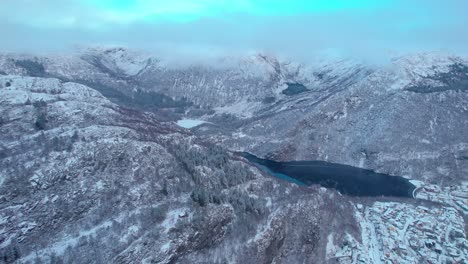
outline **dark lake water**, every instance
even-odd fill
[[[406,179],[402,177],[389,175],[375,172],[371,170],[364,169],[351,166],[321,161],[298,161],[280,162],[259,158],[249,153],[244,152],[239,154],[266,172],[284,180],[290,181],[300,185],[309,185],[318,184],[327,188],[334,188],[344,195],[355,196],[382,196],[405,197],[413,198],[412,193],[416,187]]]

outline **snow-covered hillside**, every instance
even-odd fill
[[[442,255],[429,248],[430,259],[457,260],[464,248],[453,248],[466,242],[466,235],[458,233],[465,220],[461,215],[466,204],[466,176],[468,172],[468,63],[466,59],[447,54],[423,53],[395,58],[390,64],[377,66],[350,59],[320,58],[307,64],[261,55],[222,59],[219,63],[174,65],[160,60],[157,55],[120,48],[90,48],[70,54],[54,55],[0,54],[0,262],[15,263],[63,262],[72,263],[304,263],[323,262],[385,260],[385,252],[376,252],[374,247],[388,248],[387,235],[398,238],[419,235],[414,217],[423,214],[428,220],[437,218],[432,212],[449,212],[442,218],[448,225],[436,225],[451,239],[445,243],[440,242]],[[418,200],[383,198],[382,204],[374,199],[346,197],[331,189],[297,186],[265,175],[246,160],[231,151],[245,150],[262,157],[281,160],[323,160],[351,165],[420,180],[415,191]],[[425,257],[400,250],[388,256],[397,261],[409,256],[421,262]],[[369,215],[377,210],[397,213],[389,215]],[[402,232],[396,236],[382,227]],[[419,238],[430,237],[424,231]],[[362,254],[375,253],[371,258]]]
[[[230,154],[224,149],[198,138],[171,122],[162,123],[156,120],[154,115],[121,107],[111,102],[98,92],[84,85],[47,78],[2,75],[0,82],[0,262],[5,263],[57,263],[130,263],[153,262],[157,263],[236,262],[269,262],[273,257],[282,262],[311,261],[322,254],[320,238],[327,229],[319,226],[320,221],[330,221],[326,204],[347,204],[332,191],[318,193],[317,187],[307,190],[266,176],[243,160]],[[302,227],[295,226],[296,221],[303,223]]]

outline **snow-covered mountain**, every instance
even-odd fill
[[[91,48],[69,55],[33,56],[29,55],[7,54],[0,56],[0,70],[6,74],[42,77],[52,77],[84,84],[97,90],[113,102],[125,106],[155,113],[159,120],[176,120],[182,118],[202,119],[209,122],[198,134],[216,141],[222,141],[235,150],[247,150],[262,156],[273,156],[281,160],[302,159],[317,159],[343,163],[428,181],[456,181],[464,176],[468,170],[465,160],[468,150],[465,132],[468,128],[467,108],[468,64],[466,59],[449,54],[437,53],[425,53],[396,57],[388,65],[372,66],[352,59],[320,58],[308,64],[291,62],[260,54],[237,58],[221,58],[218,63],[172,65],[150,54],[121,48]]]
[[[40,77],[52,77],[86,83],[94,88],[100,90],[104,89],[113,90],[129,95],[136,90],[167,95],[175,99],[184,98],[198,107],[212,109],[229,109],[241,104],[245,105],[253,111],[268,107],[268,103],[286,98],[294,92],[294,88],[287,90],[289,86],[299,85],[307,90],[316,91],[339,86],[344,87],[351,84],[360,77],[368,75],[372,70],[366,68],[363,64],[348,60],[319,61],[312,65],[307,65],[285,61],[280,61],[275,58],[262,55],[254,55],[241,58],[232,58],[220,60],[218,65],[206,64],[199,65],[193,64],[187,64],[179,66],[165,63],[153,57],[120,48],[105,49],[101,48],[93,48],[73,55],[33,56],[13,54],[7,54],[0,57],[0,69],[7,74],[25,75]]]
[[[320,227],[319,222],[330,221],[336,226],[341,222],[330,219],[330,211],[325,204],[348,204],[333,191],[326,191],[315,188],[305,190],[288,183],[283,183],[265,175],[241,159],[230,154],[224,149],[198,138],[171,122],[162,123],[156,120],[154,115],[120,107],[87,86],[55,79],[7,75],[0,78],[0,262],[5,263],[57,263],[130,263],[151,262],[155,263],[244,262],[269,262],[273,257],[286,262],[310,261],[324,254],[324,241],[320,240],[333,226]],[[352,222],[351,210],[341,213]],[[302,223],[301,227],[294,226],[296,222]]]
[[[337,91],[329,89],[318,93],[311,91],[284,100],[275,104],[243,123],[225,137],[221,132],[220,140],[233,147],[282,160],[325,160],[378,170],[382,172],[435,182],[447,181],[453,183],[465,179],[468,172],[468,165],[465,160],[468,152],[468,142],[466,136],[468,129],[468,64],[460,58],[435,56],[430,53],[396,59],[391,66],[379,69],[343,89]]]
[[[425,53],[394,58],[389,65],[376,66],[349,59],[321,58],[307,64],[261,55],[222,59],[217,63],[173,65],[151,54],[120,48],[91,48],[71,54],[53,55],[0,54],[0,263],[199,263],[333,263],[350,260],[371,263],[385,259],[400,263],[413,257],[416,262],[424,258],[413,252],[425,252],[426,248],[413,247],[410,237],[433,237],[428,231],[419,235],[420,221],[438,222],[431,229],[442,232],[444,239],[427,248],[427,258],[432,260],[440,242],[442,247],[434,259],[466,261],[466,234],[460,234],[461,226],[466,228],[466,203],[468,163],[468,60],[447,54]],[[302,187],[273,178],[232,152],[239,150],[278,160],[322,160],[346,164],[419,180],[416,196],[424,200],[352,198],[340,195],[337,191],[318,187]],[[198,119],[208,121],[190,130],[178,127],[174,121],[179,119]],[[393,251],[395,242],[412,248]],[[390,228],[399,229],[396,236]]]

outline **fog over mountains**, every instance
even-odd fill
[[[375,65],[366,61],[334,56],[318,56],[306,63],[264,54],[225,57],[205,63],[173,63],[153,53],[118,47],[95,47],[62,54],[0,53],[0,263],[337,263],[377,263],[388,260],[400,263],[419,263],[423,261],[463,263],[468,253],[466,234],[468,183],[468,61],[465,57],[443,53],[416,53],[392,58],[389,63]],[[378,197],[351,197],[318,185],[302,186],[281,179],[239,155],[238,150],[276,161],[320,160],[352,166],[409,179],[417,187],[412,198]],[[182,122],[186,128],[177,125],[177,120],[196,120],[205,122]]]
[[[57,78],[63,82],[71,81],[83,84],[95,89],[115,103],[135,109],[157,113],[160,120],[169,121],[183,118],[200,119],[211,122],[194,132],[200,136],[226,144],[231,150],[246,150],[264,156],[270,156],[281,160],[314,159],[343,163],[426,181],[461,179],[466,170],[466,164],[457,162],[467,155],[465,132],[468,127],[466,116],[467,62],[464,58],[440,53],[423,53],[394,58],[390,64],[382,66],[369,65],[364,62],[348,59],[318,58],[314,64],[304,64],[259,54],[243,57],[220,59],[217,65],[169,65],[155,56],[120,48],[94,48],[75,55],[42,57],[23,55],[3,55],[0,62],[4,73],[37,77]]]
[[[376,63],[385,62],[395,54],[417,53],[422,51],[445,50],[464,56],[468,55],[468,33],[466,12],[468,4],[465,0],[442,1],[438,0],[382,0],[378,1],[364,0],[316,0],[312,1],[296,0],[284,1],[276,0],[272,2],[263,0],[221,1],[207,0],[203,1],[183,0],[166,1],[156,0],[129,0],[109,1],[71,0],[66,2],[59,0],[3,0],[0,12],[0,32],[3,37],[0,46],[1,51],[45,53],[61,51],[70,52],[74,46],[111,45],[125,46],[152,51],[168,60],[184,62],[189,59],[203,61],[210,57],[229,55],[240,56],[248,52],[260,52],[291,58],[295,61],[309,61],[322,52],[364,59]]]
[[[398,263],[468,263],[468,21],[466,0],[312,0],[251,0],[231,1],[209,0],[98,0],[1,0],[0,13],[0,264],[7,263],[189,263],[193,264]]]

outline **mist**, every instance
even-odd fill
[[[306,10],[265,13],[257,14],[246,9],[230,12],[222,11],[206,14],[202,12],[196,16],[182,19],[172,14],[128,19],[102,17],[106,10],[86,3],[90,1],[71,1],[67,6],[61,1],[46,0],[41,4],[23,0],[17,1],[2,1],[0,11],[0,33],[2,37],[0,48],[3,52],[32,52],[37,53],[68,52],[79,46],[121,46],[148,51],[158,56],[175,60],[202,60],[225,56],[234,56],[253,53],[264,53],[306,61],[320,54],[355,57],[376,62],[383,61],[396,54],[435,51],[441,51],[463,55],[468,54],[468,19],[464,12],[468,7],[468,2],[459,0],[445,1],[390,1],[389,5],[353,8],[349,7],[321,10]]]

